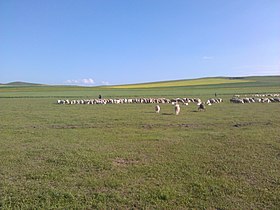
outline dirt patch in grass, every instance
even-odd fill
[[[198,126],[199,125],[191,124],[187,124],[184,123],[180,124],[144,124],[140,126],[144,129],[146,129],[150,130],[148,129],[159,128],[172,128],[176,127],[187,128],[197,128]]]
[[[254,123],[248,122],[250,123],[237,123],[233,125],[233,126],[238,128],[239,127],[249,126],[253,124]]]
[[[71,129],[88,128],[100,128],[100,125],[99,127],[95,125],[75,125],[59,124],[54,124],[52,125],[31,125],[25,126],[22,128],[33,129]],[[110,127],[106,125],[105,127]]]
[[[88,128],[100,128],[100,126],[92,125],[51,125],[50,128],[55,129],[73,129]],[[108,128],[111,126],[108,125],[104,125],[106,126],[102,126]]]
[[[58,129],[74,129],[81,128],[81,126],[75,125],[52,125],[51,128]]]
[[[270,126],[273,124],[270,122],[243,122],[241,123],[237,123],[233,125],[233,127],[237,127],[237,128],[241,127],[254,126],[259,125],[266,126]]]
[[[113,165],[118,166],[123,166],[134,165],[140,162],[139,161],[139,160],[128,159],[124,158],[122,158],[118,157],[113,160]]]

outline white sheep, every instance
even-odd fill
[[[180,112],[180,108],[179,104],[176,104],[175,107],[175,113],[177,116]]]
[[[158,105],[156,105],[155,108],[156,113],[159,113],[160,111],[160,106]]]

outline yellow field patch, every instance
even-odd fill
[[[185,80],[175,81],[162,82],[148,83],[138,84],[126,85],[114,86],[110,86],[110,88],[122,89],[139,88],[148,88],[165,87],[169,87],[188,86],[207,85],[223,84],[236,83],[242,83],[253,82],[252,80],[234,79],[213,78],[212,78],[208,78],[204,79]]]

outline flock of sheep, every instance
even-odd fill
[[[57,103],[60,104],[121,104],[140,103],[144,104],[153,103],[159,103],[157,104],[166,103],[178,103],[180,102],[185,104],[190,102],[199,103],[201,100],[197,98],[178,98],[174,99],[160,98],[119,98],[117,99],[87,99],[71,100],[65,99],[67,100],[58,100]]]
[[[243,103],[241,104],[248,103],[267,103],[276,102],[280,102],[280,94],[256,94],[250,97],[244,96],[246,97],[240,97],[240,95],[235,95],[232,99],[231,97],[230,102],[235,103]]]
[[[220,103],[224,101],[220,98],[211,98],[204,102],[199,98],[176,98],[172,99],[162,98],[139,98],[129,99],[123,98],[125,99],[88,99],[68,100],[69,99],[63,100],[61,99],[57,100],[57,104],[70,104],[68,105],[75,104],[123,104],[136,103],[149,104],[151,103],[156,104],[155,109],[156,113],[160,113],[160,108],[159,104],[164,104],[166,103],[174,105],[175,109],[175,113],[177,116],[180,112],[181,108],[180,109],[180,104],[185,105],[189,105],[189,103],[193,103],[197,104],[198,108],[198,110],[204,110],[205,112],[205,105],[211,105],[215,103]]]
[[[155,107],[155,112],[160,113],[160,104],[170,103],[170,104],[174,105],[176,115],[180,114],[180,104],[185,105],[189,105],[189,103],[193,103],[197,104],[199,110],[206,110],[205,105],[210,105],[223,102],[223,99],[219,98],[210,98],[204,102],[199,98],[176,98],[172,99],[162,98],[132,98],[110,99],[104,99],[98,98],[100,99],[85,99],[71,100],[65,99],[67,100],[61,99],[57,100],[57,104],[70,104],[68,105],[75,104],[128,104],[132,103],[151,104],[149,103],[157,104]],[[246,97],[240,97],[240,95],[236,95],[231,98],[229,102],[236,103],[253,103],[257,102],[261,103],[280,102],[280,94],[256,94],[250,97],[244,96]]]
[[[57,100],[57,104],[70,104],[68,105],[75,104],[120,104],[139,103],[146,104],[153,103],[162,104],[166,103],[177,104],[181,103],[182,104],[187,105],[190,103],[194,103],[199,104],[203,101],[199,98],[177,98],[173,99],[161,98],[133,98],[126,99],[128,98],[124,98],[122,99],[85,99],[71,100],[65,99],[67,100],[61,99]],[[206,101],[206,105],[210,105],[214,103],[221,103],[223,100],[220,98],[211,98]]]

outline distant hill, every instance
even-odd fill
[[[42,84],[33,83],[25,82],[18,81],[14,81],[16,82],[5,83],[7,84],[3,84],[1,85],[16,86],[37,86]]]
[[[170,87],[189,86],[208,85],[224,84],[233,83],[243,83],[252,82],[252,80],[248,78],[240,77],[211,77],[207,78],[190,79],[182,80],[178,80],[164,81],[147,83],[133,84],[121,85],[111,86],[111,88],[124,89],[129,88],[127,89],[134,88],[151,88],[166,87]]]
[[[247,77],[212,77],[193,79],[178,80],[166,81],[154,82],[148,83],[132,84],[122,85],[108,86],[106,87],[117,89],[127,89],[148,88],[173,87],[199,86],[212,85],[217,85],[238,84],[244,84],[242,85],[255,83],[262,84],[260,83],[265,84],[263,83],[270,84],[279,85],[280,83],[280,76],[249,76]]]

